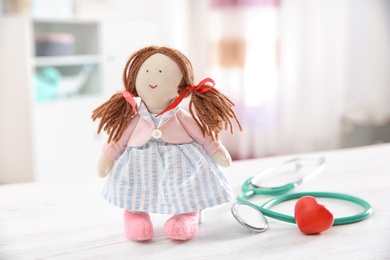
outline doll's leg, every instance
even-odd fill
[[[150,218],[149,214],[145,212],[132,212],[125,210],[124,215],[124,220],[125,232],[128,238],[132,240],[139,241],[145,241],[150,240],[153,236],[153,227]]]
[[[182,241],[188,240],[195,236],[198,231],[199,217],[199,212],[192,212],[194,213],[178,214],[171,217],[166,223],[164,227],[164,231],[169,238],[176,240],[184,240]]]

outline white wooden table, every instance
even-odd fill
[[[269,219],[270,228],[267,232],[258,234],[249,232],[237,223],[230,213],[231,203],[205,210],[198,235],[188,242],[176,242],[164,237],[163,226],[169,215],[152,215],[155,229],[155,237],[150,242],[144,243],[129,241],[123,233],[123,211],[105,202],[100,196],[103,180],[93,176],[67,182],[17,184],[0,186],[0,259],[158,259],[390,259],[390,144],[385,144],[352,149],[305,154],[311,156],[324,155],[328,161],[325,172],[299,187],[295,191],[328,191],[344,193],[360,197],[371,203],[374,209],[373,215],[367,220],[353,224],[334,227],[318,235],[302,235],[295,225]],[[235,192],[239,194],[241,184],[259,170],[296,156],[292,155],[236,162],[225,172]],[[327,204],[337,216],[357,213],[360,209],[352,204],[344,203],[333,200],[319,199],[320,203]],[[292,215],[294,202],[290,201],[282,204],[275,209]]]

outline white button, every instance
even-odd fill
[[[157,129],[156,129],[154,130],[153,130],[152,134],[153,138],[157,138],[156,139],[161,137],[162,135],[162,134],[161,130]]]

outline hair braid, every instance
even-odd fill
[[[242,132],[242,127],[238,119],[236,114],[233,109],[234,103],[217,89],[213,88],[203,93],[192,92],[191,99],[189,104],[190,110],[192,116],[200,127],[204,136],[209,135],[215,142],[218,138],[220,133],[224,130],[229,130],[232,135],[233,133],[233,125],[231,119],[234,119],[237,123],[240,130]]]
[[[97,132],[100,133],[102,129],[107,132],[108,136],[108,142],[115,141],[113,142],[118,142],[128,124],[133,116],[133,111],[131,106],[126,101],[123,97],[121,93],[116,93],[107,101],[101,105],[93,111],[92,116],[93,121],[100,117],[99,127]]]

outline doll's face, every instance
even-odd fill
[[[168,106],[177,95],[178,87],[183,76],[177,64],[169,57],[161,53],[157,53],[147,58],[141,66],[136,78],[135,86],[138,94],[147,107],[150,113],[159,113]]]

